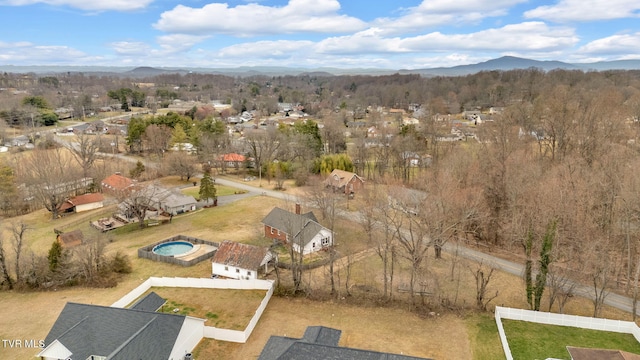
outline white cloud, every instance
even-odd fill
[[[482,12],[490,12],[498,10],[503,11],[503,10],[519,3],[525,2],[527,0],[460,0],[456,1],[444,0],[425,0],[416,8],[420,11],[439,13],[462,13],[471,11]]]
[[[341,54],[349,54],[381,52],[399,53],[416,52],[436,53],[446,51],[551,51],[568,48],[575,45],[578,41],[573,29],[558,27],[550,27],[541,22],[527,22],[523,23],[507,25],[501,28],[483,30],[478,32],[466,34],[445,34],[438,32],[434,32],[413,37],[401,38],[387,38],[380,36],[380,32],[372,30],[363,31],[350,36],[328,38],[319,43],[316,49],[320,53]]]
[[[24,41],[20,42],[8,43],[9,42],[0,41],[0,49],[7,48],[15,48],[28,47],[33,45],[32,43]]]
[[[67,6],[87,11],[106,11],[110,10],[115,11],[128,11],[144,9],[155,0],[0,0],[0,5],[9,6],[22,6],[36,4],[44,4],[54,6]]]
[[[199,36],[180,34],[172,34],[170,35],[165,35],[157,37],[157,42],[165,52],[169,53],[173,53],[185,51],[191,49],[195,45],[208,38],[205,36]]]
[[[153,25],[156,29],[167,32],[195,34],[225,34],[237,36],[253,36],[288,33],[335,33],[356,31],[365,28],[365,23],[356,18],[338,14],[341,4],[336,0],[289,0],[287,5],[280,7],[265,6],[255,3],[230,7],[225,3],[214,3],[208,4],[201,8],[195,8],[179,5],[172,9],[161,14],[161,18]]]
[[[262,41],[238,44],[223,48],[218,52],[218,56],[225,58],[237,58],[241,59],[248,58],[295,58],[298,54],[302,55],[307,53],[312,50],[313,41],[294,41],[280,40],[278,41]]]
[[[39,65],[46,64],[65,64],[86,62],[91,60],[85,53],[76,49],[65,46],[45,46],[37,45],[27,42],[20,42],[12,43],[0,42],[0,61],[9,64]]]
[[[640,48],[640,32],[629,34],[618,34],[592,41],[581,47],[577,52],[581,54],[596,55],[607,55],[616,54],[625,55],[636,51],[636,49]]]
[[[561,0],[555,5],[547,5],[538,7],[524,13],[525,18],[538,18],[558,22],[575,22],[601,20],[607,20],[625,18],[636,18],[640,16],[640,2],[636,0]]]
[[[445,0],[425,0],[418,6],[404,9],[402,16],[395,18],[378,18],[372,24],[389,34],[395,34],[407,32],[421,31],[428,27],[433,27],[441,25],[461,25],[478,22],[485,18],[505,15],[509,8],[527,0],[461,0],[457,1]]]
[[[111,48],[119,55],[132,56],[144,56],[153,50],[149,45],[145,43],[139,42],[119,41],[121,42],[114,42],[110,44]]]

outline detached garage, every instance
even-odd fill
[[[97,209],[103,207],[104,197],[101,193],[89,193],[72,198],[66,201],[74,208],[75,213]]]

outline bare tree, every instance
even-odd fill
[[[88,177],[91,169],[98,157],[101,137],[91,136],[81,132],[77,137],[75,142],[69,143],[67,145],[74,159],[75,159],[82,169],[83,177]]]
[[[144,222],[148,212],[155,209],[156,204],[154,199],[160,194],[161,190],[157,187],[153,185],[138,185],[133,189],[129,189],[118,194],[117,195],[118,200],[121,201],[121,206],[123,209],[127,218],[133,218],[137,219],[140,228],[144,228],[145,224]]]
[[[322,219],[328,224],[328,228],[331,232],[333,237],[333,244],[328,248],[329,256],[329,273],[331,288],[331,294],[336,295],[336,287],[334,270],[335,262],[337,255],[335,248],[336,239],[334,231],[338,208],[340,200],[339,195],[331,191],[326,191],[322,183],[318,183],[313,189],[309,197],[309,201],[312,206],[320,209],[322,215]]]
[[[549,304],[548,311],[550,312],[557,299],[559,311],[560,313],[564,313],[564,308],[566,304],[574,295],[576,284],[575,282],[570,280],[565,268],[560,266],[554,266],[548,274],[547,279],[547,287],[549,291]]]
[[[93,284],[100,279],[101,275],[108,271],[107,266],[107,261],[105,257],[105,251],[106,241],[100,236],[90,239],[84,244],[75,249],[75,255],[78,275],[87,283]]]
[[[605,300],[609,293],[609,284],[610,280],[611,272],[610,264],[605,264],[599,261],[590,273],[590,277],[592,284],[594,293],[593,300],[594,308],[593,317],[598,317],[603,306]]]
[[[170,153],[166,158],[165,162],[169,168],[169,172],[174,175],[179,175],[181,180],[186,179],[188,181],[197,173],[196,162],[195,156],[191,155],[184,151],[176,151]]]
[[[4,243],[3,238],[0,232],[0,268],[2,277],[0,285],[6,284],[9,289],[13,289],[14,284],[12,279],[9,273],[9,270],[7,264],[7,257],[5,253],[4,247]]]
[[[422,217],[417,215],[407,214],[409,215],[394,217],[393,227],[399,244],[404,251],[400,254],[410,262],[411,266],[409,286],[409,290],[411,295],[412,301],[415,305],[415,289],[417,276],[423,269],[425,257],[428,250],[432,245],[427,232],[427,225]]]
[[[246,136],[246,140],[250,153],[253,158],[258,169],[260,184],[262,179],[262,168],[264,164],[269,163],[273,160],[273,158],[281,144],[280,135],[277,128],[271,126],[264,130],[259,129],[247,131]]]
[[[152,124],[147,126],[142,135],[142,141],[146,150],[160,158],[163,157],[164,153],[168,150],[171,139],[171,135],[172,131],[171,128],[165,125],[160,125]]]
[[[488,287],[495,268],[491,265],[488,270],[481,261],[475,268],[470,268],[475,280],[476,284],[476,306],[481,310],[486,311],[489,302],[497,297],[499,293],[497,289],[494,295],[488,295]]]
[[[46,150],[36,149],[18,165],[19,178],[25,183],[28,192],[27,196],[32,196],[42,204],[52,215],[52,219],[57,219],[59,214],[59,209],[69,196],[90,185],[89,179],[81,178],[79,169],[73,166],[71,162],[72,157],[68,155],[65,148],[54,148],[56,149]]]
[[[21,256],[24,252],[23,248],[25,244],[25,233],[29,229],[28,225],[21,221],[11,224],[12,239],[14,252],[15,252],[15,266],[16,282],[19,283],[23,280],[21,278],[22,272],[21,261]]]

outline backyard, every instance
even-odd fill
[[[152,291],[168,301],[161,308],[159,312],[174,313],[208,320],[204,325],[233,330],[241,330],[245,329],[265,295],[266,291],[252,290],[185,288],[153,287],[142,296]]]
[[[571,358],[565,346],[606,349],[623,350],[640,355],[640,345],[633,335],[563,326],[558,326],[503,319],[502,321],[512,354],[515,359],[532,359],[549,358],[570,360]]]

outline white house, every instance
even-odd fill
[[[236,279],[246,280],[258,278],[258,272],[263,271],[264,273],[268,272],[268,264],[276,258],[273,253],[267,248],[259,247],[246,244],[229,241],[222,241],[212,260],[212,275]]]

